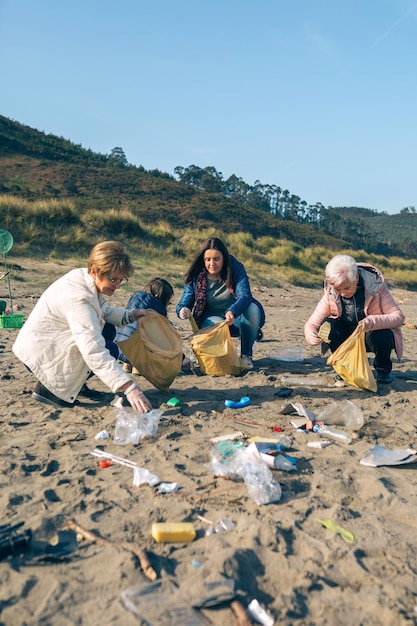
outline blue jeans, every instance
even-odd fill
[[[244,313],[237,317],[234,322],[229,328],[230,332],[232,336],[240,336],[241,340],[241,356],[246,355],[252,358],[253,350],[253,345],[258,336],[261,319],[261,313],[259,308],[255,303],[251,303]],[[212,326],[222,321],[224,321],[225,317],[217,316],[211,316],[204,319],[201,325],[201,328]]]

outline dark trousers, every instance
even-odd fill
[[[381,329],[383,330],[367,331],[365,334],[365,343],[367,351],[374,353],[374,367],[376,371],[391,372],[392,368],[391,352],[395,345],[393,333],[391,329]],[[330,345],[330,349],[332,353],[352,334],[355,328],[342,322],[340,319],[327,318],[325,321],[331,325],[331,330],[329,334]]]
[[[105,322],[102,332],[102,334],[105,339],[106,347],[109,351],[112,356],[117,360],[119,356],[119,350],[118,346],[114,341],[116,334],[116,330],[115,326],[109,323]]]

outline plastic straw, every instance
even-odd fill
[[[95,449],[90,452],[93,456],[99,457],[106,458],[114,462],[114,463],[126,466],[132,468],[138,467],[137,463],[134,462],[103,451],[99,449]]]

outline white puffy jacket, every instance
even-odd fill
[[[98,293],[93,278],[84,267],[72,270],[49,286],[42,295],[20,331],[13,346],[14,353],[31,371],[44,386],[58,397],[68,402],[73,402],[92,371],[114,392],[132,379],[106,349],[102,330],[106,321],[117,326],[122,326],[126,308],[112,307],[107,303],[104,295]]]

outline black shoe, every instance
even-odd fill
[[[102,393],[98,391],[88,388],[89,387],[85,384],[84,384],[80,391],[78,395],[86,398],[93,399],[97,399],[95,400],[102,398]]]
[[[41,402],[52,405],[56,408],[73,408],[74,404],[65,401],[59,398],[46,389],[42,384],[38,381],[32,394],[33,398]]]
[[[377,372],[377,382],[381,384],[389,384],[393,382],[393,377],[391,373],[389,372],[384,371],[381,371]]]

